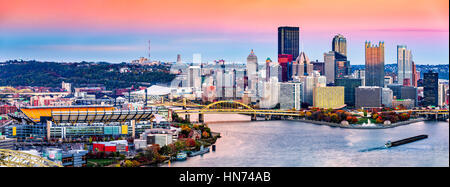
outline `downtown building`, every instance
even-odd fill
[[[279,83],[279,99],[280,109],[283,110],[292,110],[290,109],[300,110],[301,108],[301,100],[303,91],[302,90],[302,83],[298,82],[281,82],[283,83]]]
[[[424,93],[424,97],[422,105],[425,106],[438,106],[439,102],[438,95],[439,90],[438,89],[438,73],[434,73],[430,71],[431,72],[424,73],[423,76],[424,76],[423,81]]]
[[[385,74],[384,69],[385,60],[384,49],[384,42],[379,42],[379,45],[371,45],[371,43],[366,41],[365,44],[365,85],[368,86],[373,86],[384,87],[384,78]]]
[[[262,94],[260,98],[259,107],[268,109],[276,107],[276,106],[279,102],[280,83],[278,82],[278,78],[276,77],[270,77],[270,80],[268,81],[263,82],[262,90]]]
[[[283,27],[278,27],[278,55],[291,55],[292,59],[296,59],[299,55],[299,27],[291,27],[285,26]]]
[[[308,76],[303,76],[300,80],[301,83],[302,81],[303,89],[302,102],[306,103],[310,105],[313,105],[314,100],[313,99],[314,92],[314,88],[319,87],[325,87],[326,85],[326,78],[325,76],[321,76],[317,71],[314,71],[312,75]]]
[[[191,66],[188,68],[187,77],[187,87],[190,87],[195,89],[196,90],[201,90],[201,85],[202,79],[201,74],[201,70],[200,66]]]
[[[355,104],[356,108],[377,108],[381,107],[382,103],[382,89],[381,87],[373,86],[361,86],[355,89]]]
[[[293,60],[299,58],[299,27],[291,27],[286,26],[282,27],[278,27],[278,62],[281,67],[280,77],[279,82],[287,82],[292,80],[293,72]]]
[[[362,86],[362,81],[361,79],[351,78],[344,78],[340,79],[336,79],[335,81],[335,85],[338,86],[342,86],[345,88],[344,91],[344,98],[345,104],[349,107],[354,107],[355,105],[355,88]]]
[[[294,77],[298,77],[312,75],[313,71],[313,65],[310,61],[309,59],[304,52],[301,52],[299,56],[297,57],[296,61],[293,62],[292,68],[291,79],[294,79]]]
[[[397,45],[397,82],[406,86],[415,85],[410,83],[413,81],[415,75],[413,73],[413,66],[411,50],[408,50],[406,45]]]
[[[314,107],[323,108],[333,108],[331,109],[341,108],[345,106],[344,99],[344,92],[345,88],[341,86],[334,86],[330,87],[315,87],[313,90],[313,101],[314,99],[313,105]]]
[[[326,53],[324,53],[324,74],[327,78],[327,84],[334,84],[336,79],[341,78],[347,77],[351,72],[350,67],[350,63],[347,59],[347,47],[346,38],[340,34],[339,34],[335,36],[334,37],[332,41],[332,51],[330,51]]]
[[[260,95],[259,81],[262,80],[259,76],[258,62],[257,57],[254,53],[253,50],[253,48],[247,58],[247,66],[248,86],[249,84],[248,90],[250,93],[250,95],[252,102],[255,102]]]

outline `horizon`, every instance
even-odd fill
[[[419,0],[412,3],[405,0],[392,2],[387,0],[374,2],[346,1],[323,1],[285,0],[281,1],[253,0],[242,2],[233,0],[229,1],[218,0],[213,2],[204,0],[182,1],[122,1],[118,0],[105,3],[100,0],[68,2],[50,0],[32,1],[18,0],[13,2],[0,0],[0,10],[2,17],[0,21],[0,61],[15,60],[27,60],[62,62],[105,62],[114,63],[129,62],[140,57],[148,57],[148,40],[151,40],[151,60],[175,63],[177,54],[181,54],[182,62],[192,62],[192,54],[201,53],[203,62],[223,59],[227,62],[244,63],[252,48],[261,63],[268,57],[277,62],[277,28],[281,26],[294,26],[300,28],[300,46],[311,61],[323,61],[323,53],[330,51],[332,38],[337,34],[342,34],[347,40],[348,59],[351,65],[365,65],[364,42],[369,41],[376,44],[380,41],[385,41],[385,64],[396,64],[396,45],[405,45],[412,51],[413,61],[419,65],[428,65],[449,64],[449,20],[448,1],[444,0],[427,1]],[[366,7],[370,7],[370,14]]]

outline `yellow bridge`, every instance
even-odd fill
[[[166,106],[177,106],[192,107],[192,109],[173,110],[173,112],[179,115],[184,115],[189,118],[189,114],[199,114],[199,121],[202,122],[203,120],[203,114],[212,113],[237,114],[241,114],[252,115],[252,120],[256,120],[256,116],[263,116],[267,119],[269,119],[273,116],[285,116],[300,117],[304,115],[302,112],[294,110],[270,110],[255,109],[243,103],[236,101],[228,100],[223,101],[218,101],[205,106],[206,105],[193,104],[189,104],[185,101],[182,103],[173,103],[159,104]],[[399,110],[394,112],[401,113],[410,112],[414,115],[420,115],[433,116],[442,115],[448,117],[450,111],[446,110],[435,110],[431,109],[429,110]]]
[[[42,157],[37,156],[27,153],[6,149],[0,149],[0,167],[53,167],[62,167],[61,165],[46,159]]]

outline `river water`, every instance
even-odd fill
[[[202,156],[191,157],[184,161],[173,162],[170,166],[181,167],[231,167],[240,166],[244,167],[309,166],[384,166],[449,166],[449,126],[447,122],[421,122],[389,129],[346,129],[292,121],[259,121],[255,122],[239,122],[208,124],[213,132],[220,132],[222,137],[216,141],[216,151],[208,153]],[[377,150],[366,152],[360,152],[360,150],[381,146],[388,140],[393,141],[418,135],[425,134],[429,135],[428,139],[388,149]]]

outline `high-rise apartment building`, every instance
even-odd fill
[[[299,27],[290,27],[284,26],[286,27],[278,27],[278,55],[287,54],[292,55],[292,58],[295,59],[299,56]]]
[[[279,89],[280,89],[279,93],[279,97],[280,109],[283,109],[288,110],[293,109],[297,110],[301,109],[301,104],[302,92],[302,83],[298,82],[286,82],[282,83],[279,83]]]
[[[410,84],[406,84],[407,82],[411,83],[413,79],[413,71],[412,58],[411,51],[407,49],[407,45],[397,45],[397,79],[399,84],[403,84],[406,86],[412,85]]]
[[[365,85],[368,86],[373,86],[384,87],[384,75],[385,77],[384,68],[385,61],[384,48],[384,42],[379,42],[379,45],[371,45],[371,43],[366,41],[365,44]]]

